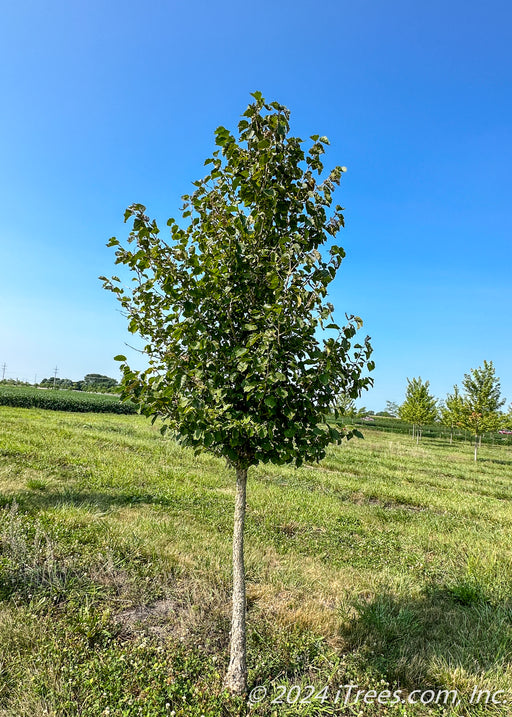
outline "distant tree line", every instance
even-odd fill
[[[85,374],[83,379],[78,381],[74,381],[70,379],[54,377],[45,378],[38,384],[41,388],[64,389],[100,393],[117,393],[119,384],[116,379],[103,375],[95,373]]]
[[[33,385],[28,382],[22,380],[10,378],[6,379],[0,379],[0,385],[21,386],[29,386]]]

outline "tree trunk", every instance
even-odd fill
[[[247,686],[246,644],[246,600],[243,541],[246,503],[247,468],[236,467],[236,489],[233,542],[233,588],[231,638],[230,643],[230,661],[225,680],[225,686],[232,694],[241,695],[245,693]]]
[[[453,441],[453,428],[452,426],[450,433],[450,445],[452,445]]]
[[[475,439],[474,454],[474,461],[477,462],[478,441],[478,435],[475,435]]]

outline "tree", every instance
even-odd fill
[[[84,389],[89,391],[108,392],[113,388],[117,386],[118,384],[117,380],[108,376],[94,373],[84,375],[83,384]]]
[[[324,423],[334,401],[342,393],[355,398],[373,382],[364,372],[373,369],[369,339],[352,346],[352,339],[363,322],[351,315],[342,329],[332,320],[333,306],[326,300],[328,287],[344,257],[344,250],[335,244],[322,254],[319,250],[344,224],[341,206],[336,205],[328,217],[334,187],[339,184],[344,168],[336,167],[322,181],[314,176],[324,170],[321,158],[328,138],[314,135],[306,153],[299,138],[289,136],[289,109],[275,102],[268,105],[258,91],[238,124],[239,139],[222,126],[215,130],[217,149],[204,164],[212,167],[206,178],[196,181],[194,193],[183,197],[182,226],[170,218],[171,242],[162,240],[156,222],[147,218],[144,205],[131,205],[124,215],[134,223],[125,249],[115,237],[108,242],[116,248],[116,261],[135,272],[132,289],[123,288],[118,277],[103,278],[105,287],[116,293],[129,318],[129,329],[144,336],[149,363],[147,370],[133,371],[121,355],[123,397],[136,397],[144,413],[163,420],[181,444],[225,458],[237,475],[233,545],[233,605],[229,667],[225,682],[230,691],[240,694],[246,690],[245,588],[243,540],[248,469],[260,462],[280,464],[322,460],[328,444],[356,434]],[[337,332],[319,339],[318,330]]]
[[[413,428],[413,438],[415,434],[417,443],[418,443],[422,433],[422,429],[425,424],[433,423],[437,418],[437,401],[429,392],[429,381],[423,382],[420,376],[419,378],[407,379],[408,384],[404,403],[399,407],[399,418],[412,424]]]
[[[440,417],[442,424],[450,428],[450,445],[453,441],[453,431],[454,427],[460,424],[463,407],[463,402],[457,385],[455,385],[453,394],[447,394],[446,399],[440,408]]]
[[[469,374],[465,374],[462,383],[464,391],[458,424],[461,428],[471,431],[475,437],[474,458],[476,463],[478,449],[483,433],[497,431],[503,419],[500,410],[505,403],[505,399],[501,399],[501,390],[499,378],[495,376],[495,369],[492,362],[484,361],[484,366],[476,369],[471,369]]]
[[[512,430],[512,402],[511,402],[508,408],[507,412],[504,416],[504,423],[506,428],[510,430]]]
[[[400,408],[398,404],[394,402],[390,401],[386,401],[386,410],[385,408],[386,413],[390,415],[392,417],[398,417]]]
[[[42,379],[39,385],[46,388],[68,389],[72,389],[74,385],[73,379],[63,378],[58,378],[54,376],[52,377]]]
[[[337,413],[340,419],[347,418],[350,422],[365,415],[366,415],[366,408],[364,407],[358,409],[355,404],[355,400],[349,395],[345,395],[341,394],[335,401],[333,408]]]

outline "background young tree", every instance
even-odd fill
[[[495,369],[492,362],[484,361],[484,366],[476,369],[471,369],[469,374],[465,374],[462,384],[464,390],[459,421],[458,425],[462,428],[471,431],[475,437],[474,460],[477,461],[478,448],[484,433],[497,431],[502,423],[503,417],[500,411],[506,400],[501,398],[501,390],[499,378],[495,376]]]
[[[444,402],[440,407],[440,419],[442,424],[450,428],[450,445],[453,441],[453,433],[454,427],[460,424],[463,407],[463,402],[457,385],[455,384],[453,394],[448,394]]]
[[[506,413],[504,417],[504,424],[507,429],[512,430],[512,402],[511,402]]]
[[[393,417],[398,417],[400,408],[398,404],[394,402],[390,401],[386,401],[386,407],[385,409],[386,413]]]
[[[423,426],[434,422],[437,418],[438,413],[437,406],[437,401],[429,392],[429,381],[423,382],[420,376],[419,378],[407,379],[406,399],[399,409],[399,417],[403,420],[412,424],[413,428],[413,437],[416,435],[417,444],[421,436]]]
[[[344,395],[342,394],[336,398],[333,408],[333,410],[336,410],[338,415],[341,419],[346,418],[353,420],[357,412],[355,400],[348,395]]]
[[[343,422],[343,419],[347,419],[347,421],[353,421],[366,415],[368,410],[364,407],[357,409],[355,401],[350,395],[339,395],[336,400],[332,410],[337,411],[337,415]]]
[[[338,204],[328,217],[333,192],[345,168],[335,167],[322,182],[314,177],[324,169],[321,159],[328,138],[315,135],[306,154],[299,138],[289,136],[289,110],[276,102],[269,104],[257,92],[239,124],[238,139],[222,126],[215,131],[218,148],[206,162],[212,170],[184,200],[182,226],[170,218],[171,243],[162,240],[156,223],[148,218],[142,205],[131,205],[124,217],[134,221],[126,249],[113,237],[108,244],[116,247],[116,262],[134,271],[134,287],[125,290],[117,277],[105,281],[105,287],[116,293],[129,317],[129,329],[145,337],[149,368],[134,372],[121,356],[124,396],[137,397],[145,414],[162,418],[180,443],[224,457],[237,473],[233,546],[233,610],[227,688],[239,694],[246,690],[245,591],[243,536],[248,468],[260,462],[300,464],[324,458],[327,445],[353,434],[326,424],[324,419],[340,393],[355,398],[372,382],[363,370],[373,368],[369,339],[352,347],[350,343],[362,321],[350,316],[342,329],[332,319],[333,306],[326,301],[327,289],[344,257],[344,249],[335,245],[322,254],[319,250],[343,225],[342,209]],[[337,332],[319,340],[318,329]]]

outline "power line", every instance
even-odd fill
[[[54,386],[53,384],[54,390],[56,387],[56,379],[58,371],[58,369],[59,368],[55,367],[54,372]]]
[[[3,374],[2,375],[2,380],[6,379],[5,378],[5,374],[6,368],[7,366],[5,362],[4,363],[2,367]]]

